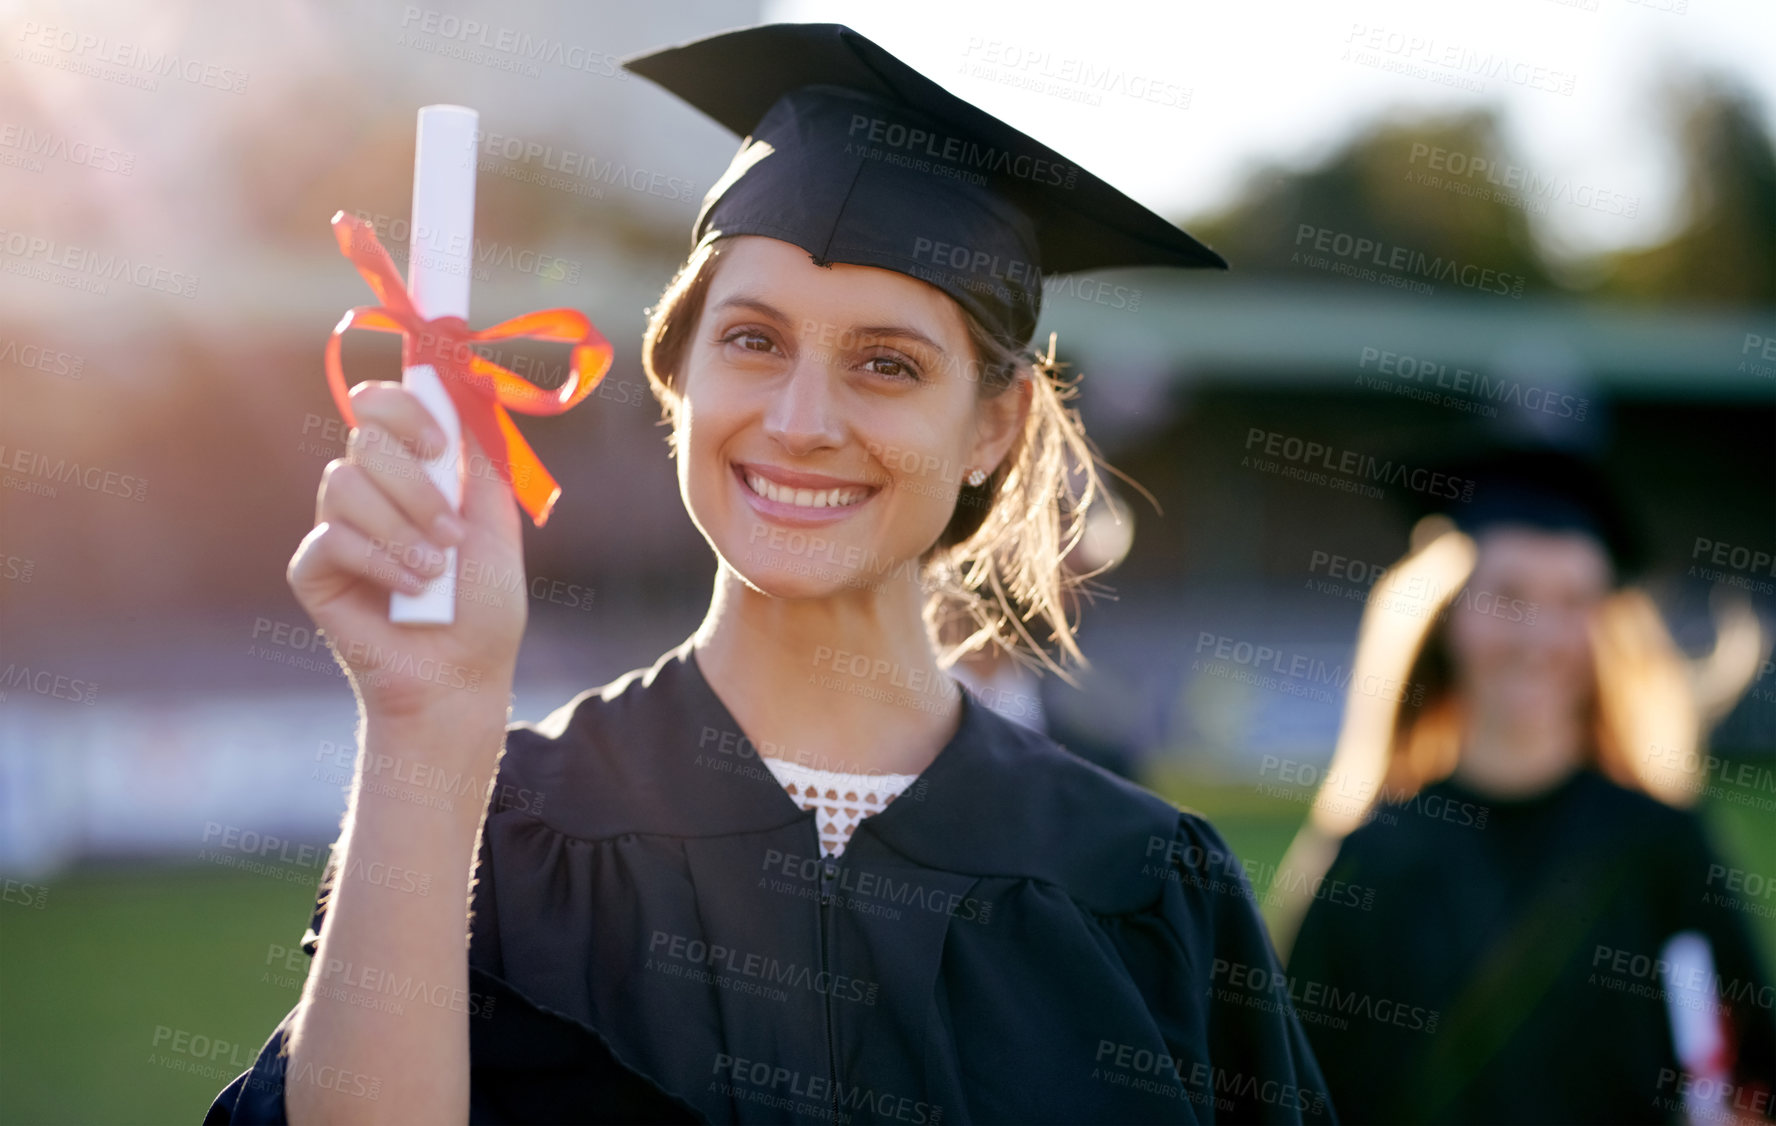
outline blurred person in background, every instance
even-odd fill
[[[1223,266],[1217,255],[1120,192],[837,25],[777,25],[727,33],[625,63],[747,138],[699,214],[690,257],[651,314],[643,363],[670,422],[682,501],[720,563],[703,626],[651,666],[579,695],[539,725],[505,725],[525,606],[463,598],[451,625],[415,631],[387,622],[388,591],[421,589],[442,555],[404,567],[374,543],[460,545],[463,565],[522,571],[518,511],[502,482],[469,474],[459,520],[433,485],[387,448],[434,451],[443,441],[413,395],[392,382],[358,386],[350,457],[329,465],[312,530],[290,565],[291,586],[350,666],[362,713],[359,773],[303,947],[313,958],[302,999],[211,1109],[210,1122],[325,1121],[379,1114],[406,1121],[704,1121],[1332,1121],[1322,1082],[1296,1015],[1270,995],[1225,988],[1228,964],[1273,980],[1281,971],[1253,898],[1214,827],[975,702],[945,670],[960,651],[996,644],[1059,667],[1038,634],[1078,661],[1064,558],[1093,495],[1094,454],[1047,357],[1029,353],[1045,273],[1103,265]],[[487,783],[488,805],[419,806],[365,769],[382,761]],[[474,674],[479,692],[388,674],[362,654],[382,652]],[[369,981],[430,987],[391,1010]],[[411,894],[416,872],[439,874],[428,894]]]
[[[1278,931],[1294,995],[1340,1019],[1305,1022],[1340,1113],[1351,1122],[1662,1122],[1766,1117],[1776,1070],[1772,991],[1729,874],[1689,805],[1700,785],[1692,771],[1701,741],[1749,683],[1768,643],[1743,600],[1720,620],[1714,658],[1691,668],[1646,593],[1624,582],[1638,561],[1635,535],[1603,479],[1579,458],[1550,450],[1496,450],[1456,466],[1453,476],[1474,483],[1473,499],[1418,523],[1413,550],[1375,585],[1364,614],[1341,736],[1311,811],[1282,866],[1303,876]],[[1321,889],[1350,886],[1374,897],[1369,911]]]

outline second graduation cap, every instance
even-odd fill
[[[1452,502],[1429,493],[1414,493],[1406,508],[1414,521],[1428,515],[1446,515],[1462,530],[1474,536],[1497,527],[1522,527],[1552,533],[1576,533],[1590,536],[1602,546],[1612,563],[1618,584],[1642,575],[1651,561],[1642,530],[1625,497],[1595,459],[1554,446],[1501,441],[1455,448],[1437,461],[1439,471],[1471,488],[1466,501]]]
[[[1021,349],[1032,338],[1040,308],[1044,275],[1132,265],[1227,268],[1221,256],[1130,197],[1039,142],[941,87],[851,28],[834,24],[777,24],[735,31],[625,60],[625,68],[659,84],[745,139],[739,153],[706,197],[693,230],[693,244],[736,235],[761,235],[799,245],[819,264],[843,263],[888,269],[925,281],[956,300],[1008,346]]]

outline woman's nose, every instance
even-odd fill
[[[1555,657],[1579,654],[1588,647],[1587,616],[1583,611],[1559,605],[1542,604],[1536,607],[1535,614],[1524,621],[1506,623],[1514,633],[1519,651],[1538,655]]]
[[[764,427],[767,434],[791,454],[805,454],[821,448],[833,448],[843,443],[843,433],[833,376],[821,354],[810,350],[800,354],[791,370],[773,389],[765,414]]]

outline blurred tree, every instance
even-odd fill
[[[1303,280],[1344,280],[1343,276],[1301,265],[1320,230],[1371,240],[1381,250],[1351,257],[1351,265],[1374,265],[1395,247],[1525,278],[1523,292],[1562,290],[1630,300],[1768,306],[1776,303],[1776,145],[1755,101],[1729,78],[1706,75],[1672,82],[1677,157],[1683,164],[1682,220],[1678,233],[1658,246],[1622,251],[1557,272],[1539,242],[1530,216],[1544,209],[1548,195],[1506,148],[1494,110],[1484,109],[1446,118],[1383,121],[1358,134],[1316,167],[1300,170],[1269,166],[1251,177],[1239,203],[1221,214],[1188,223],[1245,274]]]
[[[1309,280],[1328,277],[1325,272],[1302,268],[1296,255],[1311,250],[1319,229],[1375,242],[1384,261],[1395,247],[1524,278],[1525,293],[1555,286],[1530,229],[1527,208],[1539,205],[1509,178],[1512,165],[1491,110],[1442,119],[1382,121],[1359,134],[1318,167],[1298,171],[1269,167],[1252,177],[1238,204],[1227,212],[1189,225],[1228,257],[1237,272]],[[1375,251],[1357,260],[1374,266]]]
[[[1744,90],[1723,76],[1713,75],[1673,85],[1681,119],[1677,146],[1684,161],[1684,224],[1677,235],[1661,245],[1612,255],[1600,263],[1598,292],[1635,300],[1679,300],[1720,304],[1776,306],[1776,148],[1758,106]]]

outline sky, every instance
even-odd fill
[[[767,20],[845,22],[958,94],[1032,134],[1170,218],[1188,218],[1217,210],[1235,199],[1247,175],[1268,162],[1307,165],[1329,154],[1360,125],[1382,114],[1426,115],[1492,103],[1503,111],[1507,138],[1524,173],[1566,184],[1565,192],[1536,223],[1553,253],[1568,258],[1659,241],[1676,227],[1680,186],[1670,144],[1673,106],[1667,76],[1695,66],[1724,70],[1752,92],[1769,123],[1776,120],[1776,3],[1771,0],[1302,0],[1149,0],[767,0]]]

